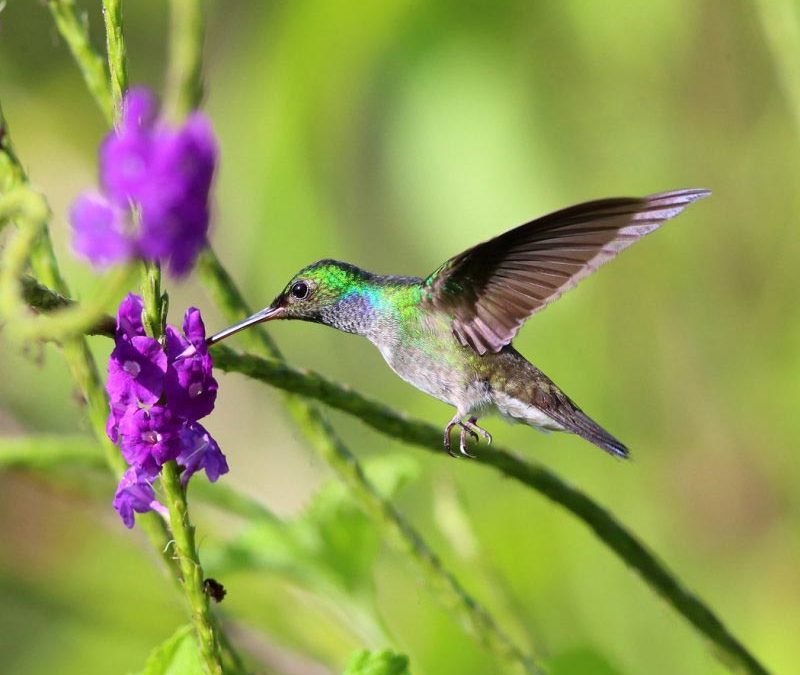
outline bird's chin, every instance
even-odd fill
[[[256,324],[268,321],[286,318],[286,309],[281,306],[270,306],[245,319],[207,338],[206,342],[209,346],[221,341],[247,328]]]

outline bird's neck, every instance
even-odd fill
[[[403,326],[419,308],[422,290],[421,280],[416,278],[376,276],[367,283],[355,285],[344,293],[338,303],[322,310],[321,318],[324,323],[340,330],[361,335],[378,345],[396,338]]]

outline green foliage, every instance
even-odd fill
[[[263,518],[250,522],[238,536],[207,551],[206,558],[217,574],[226,575],[245,570],[260,570],[283,578],[306,589],[315,591],[321,598],[335,599],[338,610],[351,616],[353,629],[362,631],[362,638],[385,637],[383,627],[379,617],[373,577],[376,560],[382,537],[380,531],[362,510],[345,487],[339,481],[329,481],[318,490],[305,509],[297,517],[286,520]],[[364,465],[366,475],[384,498],[391,497],[417,474],[416,462],[408,456],[394,455],[372,459]]]
[[[408,656],[395,653],[389,650],[383,650],[371,652],[363,649],[353,654],[342,675],[410,675]]]
[[[151,653],[147,660],[144,668],[138,675],[201,675],[205,673],[196,640],[192,631],[192,625],[188,624],[178,629],[174,634]]]

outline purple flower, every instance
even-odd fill
[[[199,310],[195,308],[189,308],[185,315],[183,328],[186,340],[173,328],[168,325],[166,334],[167,352],[169,359],[165,382],[165,390],[169,407],[179,415],[191,421],[195,421],[209,414],[213,409],[219,384],[212,375],[213,362],[205,342],[205,330]],[[186,358],[179,358],[191,344],[196,350]]]
[[[201,469],[205,470],[208,480],[214,482],[223,474],[229,471],[226,459],[215,440],[210,435],[205,428],[195,422],[190,422],[185,425],[180,433],[182,449],[177,459],[178,464],[184,467],[180,482],[185,486],[192,475]]]
[[[147,409],[130,407],[119,423],[119,433],[121,441],[121,448],[123,455],[130,465],[135,465],[156,473],[165,462],[176,459],[181,450],[180,430],[183,422],[177,418],[170,409],[163,406],[155,405]]]
[[[79,228],[76,224],[73,245],[76,251],[93,262],[98,268],[105,268],[121,260],[130,258],[134,252],[134,248],[126,233],[127,225],[127,214],[118,206],[108,201],[104,195],[91,191],[87,191],[78,197],[72,207],[69,220],[74,224],[81,223]]]
[[[177,276],[185,275],[191,268],[199,252],[206,243],[209,218],[209,194],[217,157],[217,148],[210,122],[200,113],[194,113],[179,128],[172,128],[157,119],[154,96],[147,89],[133,89],[124,97],[122,118],[118,128],[105,138],[100,149],[100,179],[103,193],[87,192],[80,196],[72,209],[71,220],[75,232],[74,249],[97,266],[104,266],[138,256],[148,260],[168,260],[170,271]]]
[[[184,488],[194,473],[203,469],[211,482],[228,471],[227,462],[216,442],[196,420],[210,413],[214,406],[218,385],[212,374],[212,360],[205,341],[205,329],[199,309],[191,307],[185,312],[182,335],[174,326],[166,326],[165,346],[145,334],[142,320],[143,302],[140,296],[129,294],[118,307],[115,346],[110,356],[106,386],[110,400],[110,412],[106,426],[107,435],[121,450],[123,456],[131,467],[120,483],[113,503],[128,528],[134,525],[134,513],[164,508],[154,499],[152,484],[167,461],[176,460],[183,469],[181,480]],[[143,119],[147,119],[147,106],[142,103],[138,115]]]
[[[162,515],[167,516],[166,509],[156,500],[152,484],[154,477],[142,469],[134,466],[129,469],[122,477],[119,484],[112,504],[121,517],[126,527],[132,528],[134,524],[134,512],[143,513],[153,510],[159,511]]]
[[[122,339],[145,335],[145,331],[143,326],[142,315],[144,307],[142,298],[134,293],[129,293],[118,308],[115,337],[117,340]]]
[[[156,403],[161,396],[164,386],[164,380],[167,369],[167,357],[158,341],[146,336],[136,336],[128,340],[120,340],[110,355],[106,388],[112,403],[130,402],[148,405]]]
[[[119,441],[119,423],[127,411],[130,403],[114,402],[113,399],[110,403],[110,413],[106,425],[106,433],[110,440],[116,445]]]

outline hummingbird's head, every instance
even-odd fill
[[[308,266],[296,273],[281,292],[268,307],[240,322],[208,338],[207,343],[212,344],[257,323],[279,319],[292,319],[323,323],[350,332],[360,332],[360,323],[367,319],[369,307],[365,307],[365,296],[363,292],[370,284],[373,275],[353,265],[334,260],[325,259]]]

